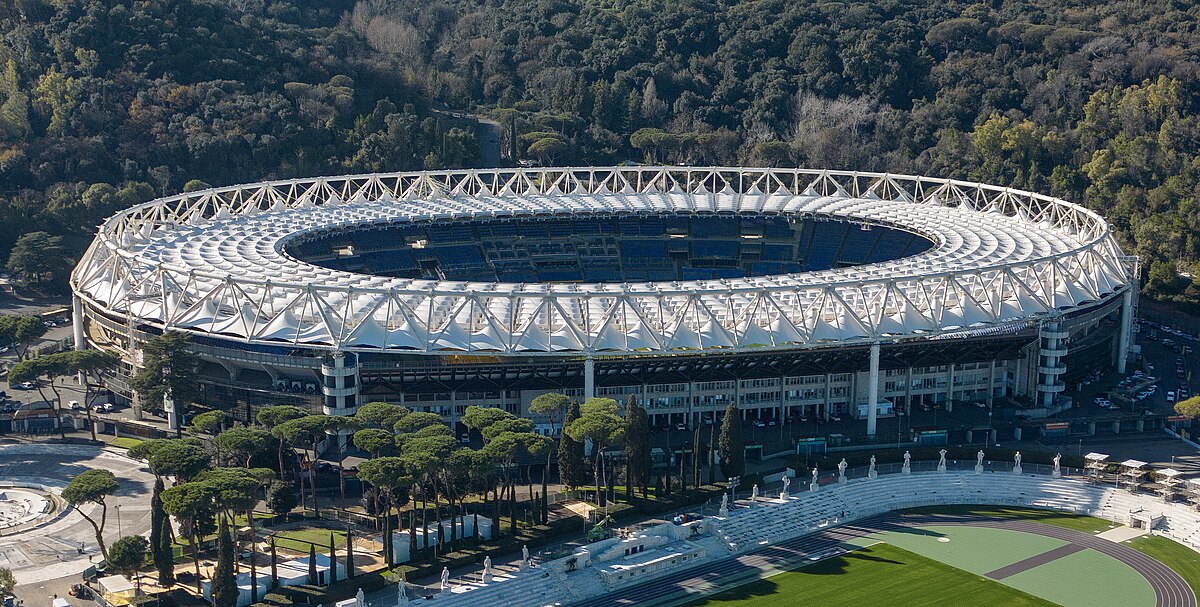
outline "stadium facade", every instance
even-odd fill
[[[722,411],[734,398],[747,418],[862,416],[869,435],[893,408],[1024,397],[1032,410],[1054,411],[1067,385],[1104,367],[1124,369],[1136,299],[1137,259],[1124,254],[1103,218],[1071,202],[1011,188],[929,177],[802,169],[653,167],[451,170],[447,171],[312,178],[218,188],[158,199],[121,212],[106,221],[72,275],[76,343],[119,352],[126,378],[139,362],[139,343],[165,330],[187,331],[203,364],[203,401],[252,408],[287,401],[332,415],[351,415],[359,403],[383,399],[456,419],[469,404],[489,405],[524,414],[533,397],[546,391],[643,399],[656,423],[697,423]]]

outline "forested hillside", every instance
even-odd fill
[[[191,179],[214,184],[339,172],[457,166],[476,162],[478,146],[468,126],[429,114],[428,100],[405,82],[402,73],[363,62],[371,53],[363,39],[337,24],[353,4],[334,0],[291,0],[284,2],[189,0],[10,0],[0,3],[0,249],[1,260],[19,235],[37,229],[64,236],[68,252],[82,250],[99,222],[118,208],[183,188]]]
[[[62,225],[63,210],[88,209],[90,219],[150,193],[125,184],[143,181],[156,191],[178,190],[191,178],[217,183],[335,171],[460,166],[477,162],[474,133],[431,117],[427,108],[442,106],[490,115],[502,125],[504,161],[550,164],[648,162],[775,164],[923,173],[1007,184],[1063,196],[1102,211],[1151,268],[1148,292],[1160,298],[1200,302],[1200,287],[1175,272],[1195,269],[1200,255],[1200,6],[1165,0],[978,2],[951,0],[886,0],[878,2],[797,2],[786,0],[341,0],[182,0],[169,2],[20,0],[3,15],[6,33],[0,55],[8,65],[0,81],[0,177],[5,183],[0,220],[20,219],[22,226]],[[113,186],[110,196],[87,196],[96,182]],[[7,230],[0,237],[0,252],[12,239]]]

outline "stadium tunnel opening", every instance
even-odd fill
[[[936,245],[930,238],[903,228],[824,215],[666,214],[598,214],[590,215],[389,222],[348,225],[294,235],[282,243],[283,252],[303,262],[333,270],[399,278],[506,283],[611,283],[704,280],[801,273],[890,261],[926,252]]]

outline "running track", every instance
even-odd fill
[[[1084,533],[1064,528],[1029,521],[953,515],[900,515],[891,513],[788,540],[735,557],[672,574],[602,596],[575,603],[573,607],[603,607],[607,606],[642,607],[682,603],[684,597],[699,598],[698,589],[707,588],[713,592],[738,586],[760,578],[763,569],[781,569],[792,568],[802,563],[807,555],[840,545],[845,541],[889,530],[932,525],[963,525],[1004,529],[1051,537],[1096,550],[1126,564],[1142,575],[1155,591],[1157,607],[1197,607],[1197,600],[1190,587],[1176,572],[1160,562],[1132,548]]]

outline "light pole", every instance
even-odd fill
[[[118,503],[115,507],[118,529],[118,537],[122,536],[121,529],[121,525],[120,506]]]
[[[985,450],[990,448],[990,440],[993,429],[992,409],[989,406],[988,414],[988,418],[989,422],[988,427],[988,431],[985,440]]]
[[[736,490],[740,482],[740,476],[734,476],[729,479],[728,483],[731,494],[731,502],[734,503],[736,502]]]

